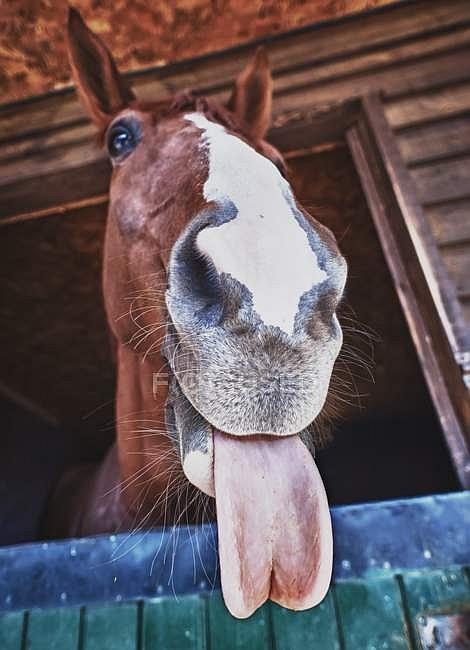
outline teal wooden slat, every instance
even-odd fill
[[[23,612],[15,612],[13,613],[8,613],[0,615],[0,650],[21,650],[23,627],[24,616]]]
[[[142,644],[142,650],[205,650],[206,646],[205,637],[205,609],[203,599],[198,596],[187,596],[176,599],[168,598],[146,602],[143,611]]]
[[[233,617],[226,608],[221,596],[213,594],[208,600],[210,646],[211,650],[240,650],[244,649],[255,650],[265,650],[270,647],[267,612],[267,605],[260,609],[248,619],[240,620]]]
[[[337,600],[338,613],[345,650],[406,650],[412,647],[408,637],[398,582],[391,576],[386,576],[367,581],[361,580],[338,582],[334,588]]]
[[[68,608],[66,609],[34,610],[29,613],[26,641],[26,650],[77,650],[79,639],[80,612],[79,608]]]
[[[136,650],[137,642],[137,603],[131,604],[119,604],[89,607],[84,611],[83,630],[83,639],[82,646],[83,650]]]
[[[444,569],[420,572],[416,571],[411,571],[404,574],[401,579],[404,587],[404,599],[412,629],[415,643],[418,644],[418,633],[417,629],[418,617],[425,617],[426,613],[438,612],[449,613],[469,608],[470,602],[470,586],[468,577],[462,569]]]
[[[332,596],[330,592],[321,604],[312,609],[302,612],[294,612],[273,604],[271,608],[272,624],[276,650],[340,650],[337,624]]]

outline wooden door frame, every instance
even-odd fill
[[[463,488],[470,488],[470,395],[465,379],[465,366],[470,355],[470,332],[462,313],[453,284],[448,275],[420,203],[411,177],[402,159],[393,133],[387,121],[380,94],[371,94],[357,100],[343,104],[272,132],[270,140],[285,153],[298,149],[302,150],[345,139],[352,157],[405,318],[418,356],[426,383],[437,413],[458,478]]]
[[[422,369],[423,373],[441,425],[459,481],[464,488],[470,488],[470,397],[459,362],[470,350],[468,346],[468,328],[465,324],[456,295],[432,236],[409,173],[401,158],[394,136],[387,121],[379,94],[374,94],[315,117],[308,123],[299,123],[273,135],[272,140],[283,152],[320,145],[334,139],[346,139],[381,245]]]

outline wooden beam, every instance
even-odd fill
[[[435,246],[409,175],[401,159],[392,133],[386,119],[379,97],[370,96],[364,99],[362,113],[357,124],[349,129],[347,138],[392,277],[419,357],[427,385],[435,405],[459,479],[464,487],[470,487],[470,399],[454,357],[468,341],[455,341],[456,319],[462,317],[454,291]],[[465,340],[465,331],[461,335]]]

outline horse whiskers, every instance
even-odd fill
[[[115,486],[106,492],[103,496],[105,497],[116,492],[118,490],[124,491],[128,489],[136,481],[157,465],[160,461],[160,458],[153,458],[147,463],[142,467],[141,467],[123,481],[120,482]],[[163,469],[159,474],[152,476],[153,480],[159,478],[159,476],[163,476],[166,471],[166,467],[164,471]]]
[[[132,321],[135,323],[147,313],[161,309],[161,305],[150,304],[152,305],[146,305],[142,307],[132,309]],[[129,317],[129,310],[128,310],[116,318],[115,321],[118,322],[124,318]]]
[[[127,343],[130,344],[134,344],[134,349],[137,350],[140,345],[150,336],[151,336],[160,330],[167,327],[167,324],[161,324],[159,325],[149,326],[143,327],[139,326],[139,330],[131,336]],[[163,340],[164,336],[160,339]]]
[[[118,547],[119,548],[132,536],[139,532],[144,526],[146,522],[151,516],[158,506],[158,502],[156,502],[143,518],[137,526],[133,525],[130,531],[123,541],[122,541]],[[139,539],[131,548],[126,550],[126,552],[116,557],[115,555],[116,551],[113,552],[113,559],[117,560],[125,556],[129,552],[136,548],[143,539]],[[144,537],[150,532],[150,528],[145,532]],[[140,511],[142,504],[140,504],[138,512]]]
[[[162,432],[164,430],[165,424],[164,420],[155,420],[150,418],[146,419],[126,419],[124,415],[123,417],[119,419],[119,424],[136,424],[140,426],[149,430],[155,429],[156,430],[160,430],[159,424],[162,428]]]
[[[170,438],[167,431],[155,432],[145,432],[145,429],[141,432],[135,430],[136,435],[126,437],[125,439],[126,441],[143,439],[147,438],[162,437],[166,438],[170,441]]]
[[[169,477],[169,480],[174,474],[179,480],[182,476],[182,472],[180,470],[180,468],[175,466],[171,468],[171,472],[168,473]],[[145,479],[136,483],[135,483],[134,487],[139,487],[143,485],[152,485],[152,477]]]

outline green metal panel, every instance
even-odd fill
[[[470,587],[467,574],[460,569],[414,571],[360,580],[338,581],[320,605],[305,612],[292,612],[271,603],[267,604],[247,620],[237,620],[229,614],[220,595],[152,599],[141,603],[119,603],[81,608],[66,608],[3,614],[0,618],[0,650],[208,650],[362,650],[403,650],[419,648],[417,622],[425,620],[427,613],[449,613],[470,608]],[[409,628],[414,639],[408,639]]]
[[[79,641],[80,615],[80,608],[65,608],[54,610],[33,610],[29,613],[29,617],[27,627],[25,650],[77,650]]]
[[[337,583],[334,588],[337,601],[338,613],[345,650],[407,650],[411,647],[408,639],[404,613],[398,584],[392,575],[371,580],[357,580]]]
[[[264,650],[271,647],[268,626],[269,616],[266,605],[248,619],[240,620],[233,617],[227,610],[221,596],[215,595],[208,599],[209,628],[210,632],[210,649],[215,650],[239,650],[243,649],[256,650]]]
[[[304,612],[294,612],[273,604],[271,608],[272,626],[276,650],[340,650],[337,624],[333,599],[330,592],[319,606]]]
[[[7,613],[0,616],[0,650],[21,650],[22,641],[23,625],[24,616],[23,612],[15,613]]]
[[[205,637],[205,600],[197,596],[187,596],[179,598],[163,598],[158,600],[146,602],[143,611],[142,650],[205,650],[206,646]]]
[[[404,599],[410,622],[415,643],[418,644],[418,634],[417,627],[418,617],[425,617],[426,613],[437,612],[453,613],[470,608],[470,586],[468,577],[462,569],[449,569],[426,571],[411,571],[403,574],[400,579],[404,587]]]
[[[137,620],[138,604],[123,604],[99,606],[90,606],[85,610],[83,620],[83,635],[82,646],[83,650],[135,650],[137,643]]]

